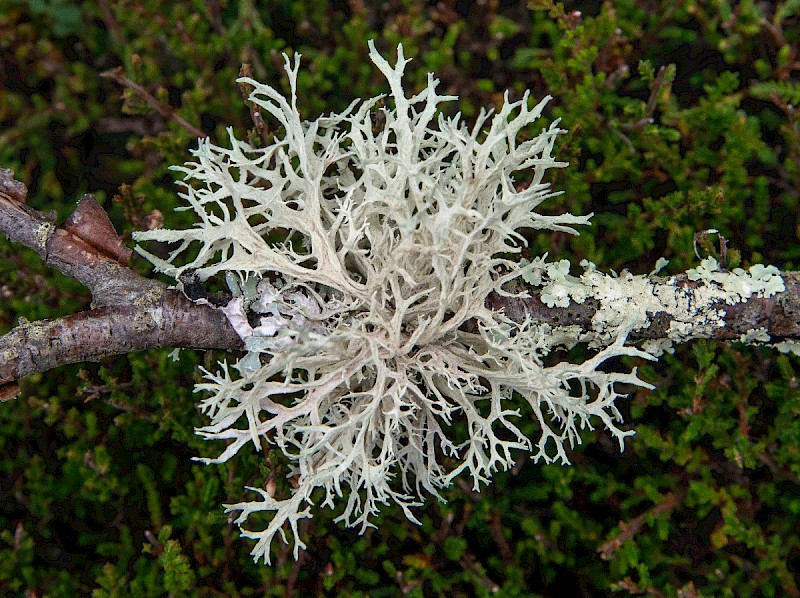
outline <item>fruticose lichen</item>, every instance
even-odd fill
[[[269,563],[271,540],[291,529],[295,551],[304,546],[296,525],[315,505],[333,507],[342,502],[341,522],[366,528],[381,504],[395,501],[414,522],[412,508],[462,475],[471,476],[475,490],[515,462],[515,451],[530,450],[535,460],[568,462],[567,447],[580,442],[579,430],[600,421],[621,445],[632,432],[619,428],[618,383],[651,388],[635,374],[601,371],[605,361],[617,356],[653,356],[624,342],[630,330],[647,325],[650,311],[679,304],[642,277],[602,275],[586,262],[581,277],[570,276],[568,262],[546,263],[544,256],[528,263],[512,259],[525,243],[523,229],[576,232],[572,226],[589,223],[589,216],[544,215],[535,211],[540,203],[556,195],[543,180],[548,169],[566,166],[552,157],[557,121],[530,136],[548,98],[532,106],[528,93],[515,102],[507,96],[498,113],[482,112],[473,127],[439,113],[439,104],[456,98],[437,94],[432,74],[422,92],[407,98],[401,80],[406,64],[401,45],[393,67],[370,45],[370,57],[390,85],[389,107],[381,107],[382,96],[354,102],[343,112],[303,122],[296,108],[297,59],[285,62],[292,96],[250,79],[252,102],[279,122],[278,133],[270,146],[258,149],[230,135],[230,149],[201,140],[193,161],[177,169],[185,175],[183,199],[198,218],[193,229],[142,231],[136,238],[178,244],[165,261],[139,248],[159,269],[177,278],[188,269],[202,280],[224,275],[237,296],[223,309],[249,351],[235,364],[224,363],[195,389],[206,394],[199,407],[212,419],[198,434],[230,442],[220,456],[205,462],[225,462],[247,445],[273,444],[287,456],[294,488],[285,496],[275,496],[273,485],[251,489],[258,498],[226,506],[243,526],[251,514],[264,511],[273,515],[266,528],[242,533],[257,540],[252,555]],[[600,297],[593,354],[583,363],[544,363],[550,349],[583,340],[576,327],[553,328],[527,320],[519,323],[485,305],[489,294],[511,295],[508,283],[521,276],[542,288],[542,300],[555,307],[590,296]],[[747,280],[751,289],[774,288],[777,282],[757,271]],[[519,427],[526,418],[539,426],[538,438],[532,443]],[[669,338],[647,347],[654,352],[670,348]],[[716,277],[710,263],[697,276]],[[706,285],[716,289],[728,279]]]

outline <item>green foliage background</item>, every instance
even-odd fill
[[[126,237],[157,209],[171,226],[182,222],[169,165],[184,162],[196,140],[185,128],[100,73],[116,67],[181,117],[223,144],[228,127],[257,139],[235,79],[243,62],[250,64],[256,77],[286,90],[281,53],[303,53],[299,105],[309,118],[386,89],[366,57],[369,38],[387,55],[402,41],[412,61],[408,87],[422,87],[426,71],[435,70],[445,91],[461,95],[459,108],[469,120],[483,105],[498,106],[504,90],[554,96],[547,113],[568,128],[557,153],[572,166],[555,174],[553,185],[566,191],[549,209],[595,214],[593,226],[577,238],[556,234],[531,236],[531,251],[645,274],[664,255],[673,274],[695,264],[694,233],[713,227],[729,240],[729,265],[763,262],[794,270],[800,262],[798,195],[800,188],[800,54],[800,1],[626,0],[615,2],[424,2],[409,0],[366,2],[219,0],[128,1],[0,0],[0,166],[13,169],[30,186],[29,204],[66,216],[83,193],[93,191]],[[63,368],[24,380],[22,397],[0,405],[0,594],[7,596],[447,596],[502,595],[800,596],[800,360],[776,352],[701,341],[641,370],[659,390],[635,392],[621,408],[637,434],[622,455],[604,432],[587,430],[570,467],[536,465],[524,459],[477,495],[461,483],[446,492],[447,505],[431,501],[420,511],[421,527],[407,523],[397,509],[385,508],[378,527],[361,536],[331,522],[336,513],[319,512],[304,530],[309,549],[296,564],[285,549],[270,568],[255,564],[220,505],[240,499],[244,485],[260,485],[281,467],[278,455],[247,455],[222,466],[202,466],[189,459],[218,452],[192,434],[203,422],[191,391],[200,362],[210,366],[222,355],[181,352],[179,362],[158,351]],[[43,267],[36,256],[2,240],[0,244],[0,329],[7,332],[19,317],[41,320],[88,308],[88,291]]]

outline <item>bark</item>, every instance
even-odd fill
[[[91,310],[56,319],[21,324],[0,338],[0,386],[0,400],[14,395],[14,381],[65,364],[96,360],[106,356],[161,347],[243,350],[243,343],[222,312],[209,305],[198,304],[161,282],[143,277],[126,266],[132,252],[123,245],[104,211],[90,194],[80,201],[72,215],[60,226],[55,225],[53,216],[40,213],[25,205],[27,191],[24,185],[13,179],[12,171],[0,169],[0,230],[11,239],[36,251],[46,264],[83,283],[93,295]]]
[[[167,291],[147,305],[136,304],[108,306],[56,319],[22,323],[0,338],[0,381],[8,382],[69,363],[92,361],[108,356],[155,348],[174,347],[239,350],[243,349],[242,342],[219,311],[209,306],[188,301],[177,292]]]
[[[222,312],[210,305],[197,304],[180,291],[168,289],[165,284],[141,276],[127,266],[131,253],[118,237],[105,212],[90,194],[83,198],[72,215],[60,226],[55,225],[55,216],[38,212],[25,205],[27,190],[8,170],[0,169],[0,230],[12,240],[35,250],[46,264],[79,281],[90,290],[93,298],[91,310],[52,320],[21,324],[0,338],[0,401],[16,395],[16,380],[66,364],[97,360],[103,357],[147,349],[168,347],[198,349],[244,350],[243,343]],[[726,325],[707,333],[708,338],[733,341],[749,330],[764,328],[773,340],[800,339],[800,272],[781,273],[787,290],[767,298],[755,297],[735,305],[715,304],[708,310],[723,310]],[[514,320],[520,322],[527,318],[554,326],[577,325],[588,333],[599,304],[594,298],[565,308],[549,308],[533,293],[530,298],[511,298],[494,295],[488,301],[490,309],[502,309]],[[651,326],[628,335],[631,340],[666,338],[672,317],[665,313],[651,314]],[[672,289],[691,288],[697,284],[683,275],[669,278],[651,277],[655,284],[671,285]]]

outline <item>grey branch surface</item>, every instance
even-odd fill
[[[56,319],[21,324],[0,338],[0,399],[14,396],[15,380],[65,364],[97,360],[103,357],[148,349],[168,347],[198,349],[244,350],[243,343],[221,311],[209,305],[199,304],[160,282],[140,276],[126,265],[132,252],[122,244],[105,212],[89,194],[81,201],[72,215],[61,225],[56,225],[53,217],[33,210],[25,204],[27,189],[10,170],[0,169],[0,230],[12,240],[35,250],[46,264],[79,281],[91,291],[93,299],[91,310]],[[718,303],[708,309],[723,310],[726,325],[710,332],[705,337],[723,340],[735,340],[748,331],[763,328],[773,341],[800,338],[800,272],[784,272],[785,291],[767,298],[754,297],[733,305]],[[528,319],[555,327],[576,325],[588,333],[592,331],[592,321],[600,302],[591,298],[565,308],[549,308],[533,293],[527,299],[491,295],[487,307],[503,311],[516,322]],[[666,338],[672,319],[667,313],[651,314],[651,325],[628,335],[630,340]],[[682,275],[668,278],[650,277],[654,284],[669,284],[673,290],[699,284]]]
[[[93,299],[90,310],[61,318],[21,324],[0,338],[0,385],[12,384],[18,379],[65,364],[96,360],[106,356],[162,347],[243,350],[243,344],[223,313],[211,306],[198,304],[161,282],[142,277],[126,266],[132,252],[122,244],[105,212],[90,195],[80,201],[74,213],[60,226],[55,225],[53,217],[39,213],[25,205],[27,190],[23,184],[13,178],[13,172],[0,168],[0,230],[11,239],[35,250],[46,264],[79,281],[91,291]],[[14,393],[7,389],[0,396],[7,398]]]

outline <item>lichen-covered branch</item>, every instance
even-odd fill
[[[555,196],[543,178],[548,169],[566,166],[551,155],[559,127],[537,125],[545,103],[506,99],[496,114],[482,112],[473,127],[439,113],[439,104],[455,98],[439,95],[432,74],[424,90],[407,98],[401,83],[406,60],[400,46],[393,66],[370,45],[370,57],[387,80],[390,92],[384,108],[380,97],[352,103],[345,111],[306,121],[296,111],[298,63],[285,58],[291,96],[247,77],[238,81],[249,88],[252,107],[278,121],[274,140],[256,148],[230,134],[226,147],[202,139],[192,161],[176,169],[184,173],[182,198],[197,220],[190,229],[137,232],[136,239],[173,245],[166,259],[137,247],[159,270],[179,280],[187,270],[201,280],[224,274],[234,295],[223,310],[245,342],[248,353],[239,361],[205,372],[201,410],[211,418],[199,435],[228,442],[219,456],[204,462],[225,462],[250,444],[258,452],[266,442],[282,450],[297,484],[286,495],[276,496],[273,488],[250,488],[255,497],[226,507],[243,527],[254,513],[268,512],[268,524],[242,534],[257,541],[251,554],[269,563],[272,541],[292,533],[296,556],[303,544],[298,525],[316,506],[344,505],[340,521],[365,530],[382,503],[395,502],[413,522],[413,508],[460,476],[470,477],[476,490],[513,464],[515,451],[529,449],[533,458],[568,463],[568,448],[581,441],[580,430],[599,423],[622,445],[632,431],[622,428],[616,402],[630,386],[653,388],[635,372],[619,372],[605,364],[619,355],[653,360],[673,342],[713,335],[725,325],[726,307],[776,296],[786,289],[779,272],[770,266],[726,273],[708,259],[681,279],[603,275],[586,262],[582,276],[571,275],[568,262],[509,260],[524,245],[523,228],[575,233],[591,216],[540,214],[539,204]],[[544,360],[548,353],[582,342],[591,348],[583,363]],[[632,337],[652,327],[655,335],[634,346]],[[580,306],[559,323],[549,309],[568,310]],[[525,418],[537,429],[532,439],[522,432]],[[757,329],[743,339],[764,341],[767,333]],[[536,298],[530,298],[518,281],[524,280]]]
[[[754,266],[747,271],[739,269],[729,272],[721,269],[713,258],[706,258],[699,267],[676,276],[634,275],[627,272],[615,277],[597,272],[592,264],[585,264],[586,271],[580,277],[568,275],[568,263],[546,264],[541,261],[528,278],[534,287],[527,298],[490,297],[493,309],[502,309],[514,322],[528,319],[549,329],[553,347],[572,346],[580,341],[592,347],[602,347],[613,341],[620,322],[632,313],[637,315],[628,335],[628,341],[638,342],[657,355],[674,344],[700,338],[740,341],[750,343],[776,343],[779,349],[796,351],[800,346],[796,342],[800,335],[800,272],[779,272],[775,267]]]
[[[126,266],[129,255],[95,200],[86,197],[62,226],[24,206],[24,188],[6,171],[0,172],[0,231],[37,251],[46,263],[85,284],[93,294],[93,310],[54,321],[21,325],[0,339],[0,383],[71,361],[160,346],[241,348],[242,358],[204,373],[200,408],[211,419],[197,434],[228,443],[220,455],[202,461],[223,463],[250,444],[257,452],[268,442],[283,451],[296,485],[285,495],[276,497],[274,487],[250,488],[257,498],[227,505],[243,527],[253,513],[268,512],[266,526],[242,534],[257,541],[251,553],[269,563],[272,541],[291,530],[296,554],[303,545],[298,526],[317,503],[326,508],[343,502],[342,522],[365,530],[383,503],[395,502],[413,522],[413,508],[463,475],[471,478],[475,491],[515,463],[515,452],[528,449],[534,459],[569,463],[568,449],[581,442],[581,430],[599,424],[623,446],[632,431],[624,428],[616,403],[630,387],[653,388],[636,373],[605,365],[619,356],[653,360],[675,343],[697,338],[722,338],[764,343],[795,351],[798,328],[798,278],[761,265],[726,272],[710,257],[680,277],[605,275],[585,261],[582,275],[571,274],[568,261],[510,259],[525,245],[523,230],[552,230],[574,234],[592,215],[540,213],[539,204],[558,195],[545,180],[547,169],[567,166],[552,156],[559,124],[538,125],[548,98],[532,104],[527,93],[514,102],[507,95],[498,112],[482,112],[472,127],[439,113],[439,104],[456,98],[437,94],[437,81],[431,74],[424,90],[408,98],[401,85],[406,59],[400,46],[393,66],[370,45],[370,58],[385,77],[391,92],[384,108],[382,96],[352,103],[346,110],[306,122],[297,111],[298,60],[286,60],[290,97],[250,78],[240,78],[253,111],[277,120],[274,139],[257,148],[229,133],[229,148],[202,139],[192,161],[181,166],[184,203],[196,216],[196,225],[184,230],[158,229],[135,233],[136,241],[171,244],[167,257],[135,248],[183,289],[223,275],[232,293],[218,309],[137,275]],[[590,349],[581,363],[544,358],[580,342]]]
[[[693,330],[690,338],[707,338],[717,340],[740,340],[743,335],[762,329],[773,341],[800,340],[800,273],[780,271],[786,289],[769,297],[752,296],[747,300],[734,304],[718,301],[695,313],[697,317],[705,319],[708,313],[721,311],[720,320],[723,325],[710,330]],[[593,319],[601,307],[601,300],[588,296],[583,303],[572,302],[566,307],[549,307],[540,298],[540,293],[533,292],[526,298],[490,296],[489,303],[493,309],[503,309],[510,318],[516,321],[529,317],[535,321],[555,327],[576,326],[586,335],[591,331]],[[629,339],[633,341],[662,339],[668,337],[674,318],[665,311],[650,314],[649,326],[630,332]],[[650,280],[654,287],[661,287],[676,295],[699,288],[703,283],[689,280],[687,274],[680,274],[673,277],[650,276]],[[689,318],[688,313],[682,320]]]
[[[14,179],[11,171],[0,169],[0,232],[38,252],[47,264],[85,284],[92,291],[95,310],[46,322],[26,323],[0,339],[0,382],[7,382],[69,363],[88,361],[106,356],[159,347],[241,349],[244,345],[220,310],[187,299],[181,292],[167,290],[164,284],[141,277],[125,266],[130,252],[121,243],[102,209],[89,195],[79,203],[74,214],[59,228],[50,216],[34,211],[24,204],[27,191],[22,183]],[[750,340],[792,341],[800,338],[800,273],[782,273],[786,291],[767,297],[754,296],[733,305],[720,300],[704,304],[692,301],[693,310],[674,315],[665,310],[648,312],[648,324],[629,333],[631,341],[669,339],[676,322],[706,321],[712,313],[719,325],[712,328],[694,326],[683,338],[711,338],[719,340],[741,340],[756,331],[762,332]],[[551,326],[564,345],[585,340],[600,345],[603,337],[592,328],[603,303],[600,299],[589,295],[580,303],[572,301],[566,307],[548,306],[541,299],[541,291],[532,290],[529,297],[507,296],[491,293],[486,302],[487,309],[502,311],[515,323],[529,318],[538,324]],[[672,277],[644,276],[660,296],[694,293],[705,284],[684,274]],[[465,331],[477,331],[477,321],[471,320],[464,325]],[[633,292],[628,299],[633,307],[637,297]],[[631,289],[636,287],[625,283],[622,288]]]

